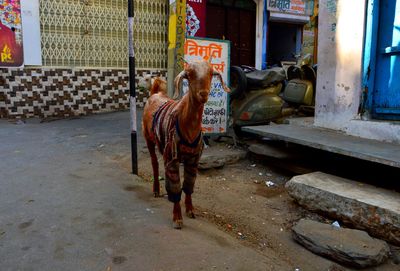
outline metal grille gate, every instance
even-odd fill
[[[44,66],[67,67],[107,67],[124,68],[128,67],[127,0],[40,0],[40,11],[43,60]],[[165,69],[167,64],[167,22],[168,2],[161,0],[135,0],[135,22],[134,26],[136,61],[137,68]]]

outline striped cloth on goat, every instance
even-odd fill
[[[202,132],[201,132],[193,142],[188,142],[182,137],[176,112],[176,108],[179,102],[173,100],[169,100],[160,106],[153,116],[152,130],[159,150],[163,156],[165,166],[166,188],[168,195],[168,199],[173,202],[180,202],[182,190],[188,195],[192,194],[199,161],[203,148]],[[181,186],[179,174],[179,163],[183,161],[184,165],[184,181],[182,186]]]

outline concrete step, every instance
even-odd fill
[[[299,204],[312,211],[322,213],[345,224],[351,225],[355,228],[367,231],[371,235],[388,241],[396,245],[400,245],[400,194],[396,192],[356,182],[346,179],[320,172],[315,172],[294,177],[285,185],[289,193]]]
[[[299,154],[296,153],[292,151],[279,147],[269,145],[265,144],[255,143],[249,146],[249,151],[258,155],[264,156],[277,159],[294,159],[299,158]]]
[[[242,130],[243,131],[272,139],[285,141],[309,147],[326,151],[351,157],[394,167],[400,168],[400,145],[346,135],[336,131],[313,127],[300,126],[291,124],[287,125],[273,125],[255,126],[243,127]]]
[[[302,159],[302,154],[293,149],[285,148],[281,146],[276,146],[265,144],[258,143],[250,144],[248,149],[251,154],[254,154],[256,158],[262,157],[262,159],[266,159],[272,165],[279,168],[292,172],[296,174],[304,174],[309,173],[314,171],[307,167],[305,167],[297,162],[305,159]]]

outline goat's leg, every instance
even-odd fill
[[[200,155],[196,155],[185,159],[184,162],[184,177],[183,190],[185,193],[185,199],[186,215],[190,218],[195,218],[194,209],[192,202],[192,198],[191,196],[193,192],[196,177],[197,177],[198,162],[199,162]]]
[[[158,197],[160,196],[160,192],[159,173],[159,166],[157,157],[156,153],[155,144],[152,142],[148,140],[146,140],[147,145],[151,158],[152,167],[153,171],[153,179],[154,177],[153,186],[153,191],[154,197]]]
[[[166,163],[165,167],[166,187],[167,192],[169,201],[174,202],[173,213],[173,227],[176,229],[182,229],[183,221],[180,204],[182,190],[181,187],[179,173],[179,163],[178,159],[174,159]]]
[[[175,202],[173,208],[173,227],[176,229],[181,229],[183,224],[183,221],[181,209],[180,202]]]
[[[192,199],[191,194],[185,194],[185,199],[186,215],[190,218],[195,218],[194,209],[193,205],[192,204]]]

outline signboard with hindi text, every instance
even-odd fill
[[[230,54],[230,42],[225,40],[219,40],[200,38],[187,38],[185,42],[184,49],[185,61],[188,62],[198,61],[204,59],[209,60],[211,56],[211,62],[214,70],[220,72],[225,83],[229,86]],[[204,110],[202,124],[204,134],[222,134],[227,132],[228,124],[228,113],[229,103],[228,94],[224,91],[220,80],[214,76],[211,86],[211,90],[208,101],[205,106]],[[183,86],[183,90],[185,93],[188,89],[188,83],[184,81]]]
[[[314,5],[314,0],[268,0],[267,10],[270,11],[283,13],[294,14],[304,15],[308,15],[308,16],[312,14]]]

